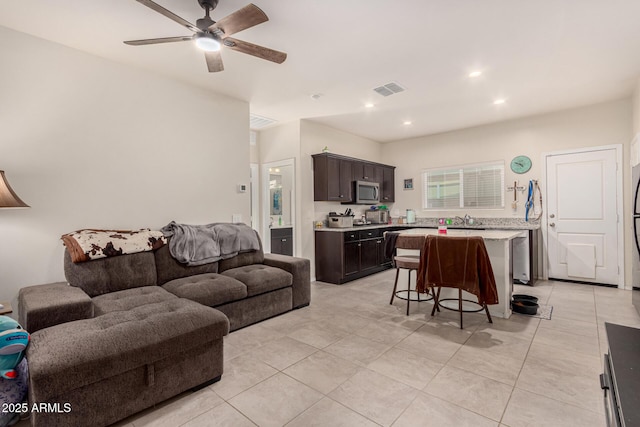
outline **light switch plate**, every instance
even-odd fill
[[[242,214],[232,214],[232,223],[241,223],[242,221]]]

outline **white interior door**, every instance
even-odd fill
[[[546,156],[547,190],[547,229],[548,274],[551,278],[619,285],[618,202],[618,176],[616,164],[618,155],[615,148],[601,150],[551,155]]]

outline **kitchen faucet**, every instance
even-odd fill
[[[467,225],[473,225],[475,221],[469,214],[465,214],[464,219],[464,224]]]

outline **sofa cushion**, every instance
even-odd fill
[[[206,273],[218,273],[218,264],[217,262],[196,266],[188,266],[177,261],[170,253],[169,245],[168,244],[155,251],[155,260],[157,272],[157,284],[162,285],[172,280]]]
[[[20,289],[18,298],[19,306],[19,322],[24,329],[32,333],[40,329],[75,320],[86,319],[93,317],[93,307],[92,300],[84,291],[65,282],[58,282],[49,284],[30,286]]]
[[[132,288],[156,285],[156,269],[154,256],[153,252],[144,252],[94,260],[81,263],[73,263],[69,254],[65,249],[64,260],[64,268],[65,276],[69,284],[80,288],[91,297]]]
[[[163,288],[179,297],[188,299],[212,307],[234,301],[243,299],[247,297],[247,286],[234,278],[223,275],[212,273],[207,273],[173,280],[163,285]]]
[[[256,235],[258,239],[260,249],[256,251],[243,252],[233,257],[225,259],[219,260],[218,272],[224,272],[224,271],[244,266],[254,264],[262,264],[264,260],[264,254],[261,239],[256,231]]]
[[[44,401],[55,396],[64,396],[66,392],[130,371],[141,366],[149,366],[173,356],[184,353],[220,339],[228,333],[229,324],[226,316],[219,311],[185,299],[173,298],[166,301],[140,306],[127,311],[113,312],[91,319],[70,322],[43,329],[32,334],[26,357],[29,362],[30,384],[39,384],[39,397]]]
[[[260,264],[253,264],[245,266],[231,269],[223,272],[222,275],[231,277],[245,284],[247,288],[247,295],[252,296],[279,289],[292,286],[293,276],[289,273],[281,269]]]
[[[114,292],[98,296],[92,299],[94,306],[94,316],[100,316],[111,312],[128,310],[148,304],[157,303],[177,298],[176,296],[157,286],[149,286]]]

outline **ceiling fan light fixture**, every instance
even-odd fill
[[[209,52],[216,52],[220,50],[221,46],[220,42],[211,34],[207,33],[203,33],[197,35],[195,39],[195,43],[198,48],[204,51]]]

